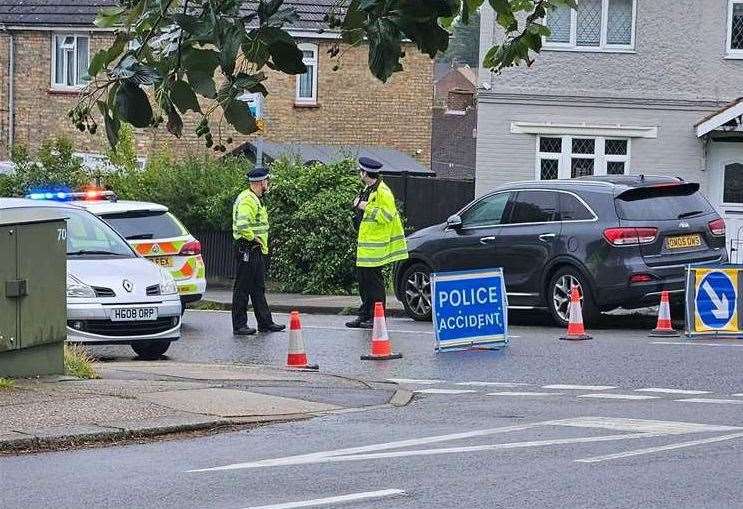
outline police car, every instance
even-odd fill
[[[176,283],[168,270],[156,266],[139,256],[119,234],[104,221],[82,208],[65,202],[76,195],[61,192],[57,193],[34,193],[27,199],[0,198],[0,210],[11,208],[18,209],[43,207],[54,215],[65,218],[67,223],[67,341],[76,343],[97,344],[128,344],[142,359],[156,359],[167,351],[171,342],[180,339],[181,317],[181,304]]]
[[[84,199],[73,202],[103,219],[123,236],[139,254],[158,265],[168,270],[176,281],[184,310],[186,304],[198,301],[202,298],[206,290],[205,266],[201,253],[201,244],[165,206],[153,203],[117,200],[115,194],[109,191],[88,190],[84,195]]]

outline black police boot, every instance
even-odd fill
[[[258,331],[263,332],[280,332],[286,329],[286,325],[276,324],[277,323],[273,323],[269,325],[264,327],[259,327]]]
[[[370,320],[363,320],[358,318],[354,320],[346,323],[346,327],[350,328],[369,329],[373,329],[373,322]]]
[[[246,326],[236,330],[233,330],[233,335],[238,336],[248,336],[256,334],[256,329],[249,327]]]

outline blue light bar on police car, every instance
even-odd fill
[[[34,200],[68,201],[89,200],[89,201],[102,200],[108,200],[113,202],[117,201],[117,196],[113,191],[93,190],[87,190],[89,191],[75,192],[61,192],[57,191],[35,192],[26,195],[26,198]]]

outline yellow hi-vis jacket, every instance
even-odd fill
[[[407,246],[404,234],[403,225],[396,207],[394,197],[390,189],[384,182],[380,181],[376,190],[370,194],[359,229],[358,238],[356,265],[360,267],[377,267],[408,258]]]
[[[262,254],[268,254],[268,234],[269,226],[267,209],[261,202],[259,198],[253,193],[251,189],[247,189],[238,196],[233,206],[233,236],[235,240],[243,239],[247,241],[257,241],[260,245]]]

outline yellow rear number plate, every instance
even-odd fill
[[[682,249],[700,247],[702,243],[701,235],[695,234],[694,235],[690,235],[671,237],[666,237],[666,247],[669,249]]]
[[[173,266],[173,261],[171,257],[154,257],[150,259],[152,260],[151,261],[159,266],[169,268]]]

